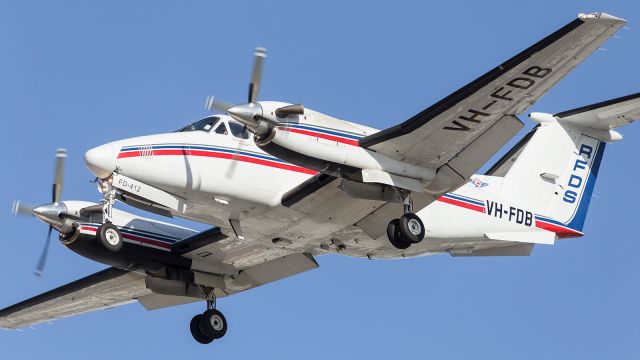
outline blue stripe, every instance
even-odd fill
[[[151,145],[146,147],[142,146],[134,146],[122,147],[121,151],[137,151],[147,150],[150,148],[150,150],[180,150],[184,151],[195,150],[199,150],[217,152],[231,154],[236,154],[282,163],[286,163],[286,162],[278,158],[258,153],[235,149],[227,148],[196,145]]]
[[[257,153],[240,150],[236,149],[222,148],[211,147],[199,146],[189,146],[189,149],[201,150],[210,151],[215,151],[224,153],[235,154],[240,154],[246,156],[254,157],[262,159],[267,160],[278,162],[285,163],[283,160],[270,156]]]
[[[362,135],[358,135],[348,134],[334,129],[330,129],[332,130],[311,126],[304,124],[305,125],[300,124],[286,123],[279,124],[280,125],[288,127],[297,128],[314,131],[318,132],[325,133],[337,136],[358,140],[364,136]]]
[[[475,205],[482,206],[484,206],[484,202],[480,201],[476,199],[467,198],[460,195],[449,193],[445,193],[443,196],[451,198],[460,201],[471,203]]]
[[[547,222],[556,225],[564,227],[577,232],[582,232],[588,209],[601,163],[606,143],[600,142],[596,151],[596,155],[590,167],[586,185],[578,204],[575,212],[571,219],[567,224],[551,218],[539,215],[535,215],[535,219]]]
[[[589,207],[601,163],[606,143],[600,142],[592,165],[590,166],[588,178],[575,214],[567,225],[573,230],[582,231],[586,219],[586,215]]]

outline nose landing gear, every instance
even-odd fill
[[[121,250],[123,246],[123,236],[117,227],[111,223],[113,206],[115,204],[116,192],[112,184],[112,176],[104,180],[98,180],[98,190],[103,194],[102,207],[102,214],[103,224],[97,229],[96,234],[98,240],[102,243],[104,247],[113,252],[117,252]]]
[[[403,196],[404,210],[404,214],[398,219],[394,219],[387,225],[387,235],[391,244],[398,249],[403,250],[408,248],[412,244],[421,242],[425,235],[425,228],[423,222],[417,215],[413,213],[413,204],[411,200],[408,196]]]
[[[215,308],[216,300],[212,289],[207,293],[209,293],[207,301],[207,310],[202,314],[195,315],[191,320],[190,325],[190,330],[193,337],[196,341],[202,344],[210,344],[213,340],[222,338],[227,333],[227,321],[223,314]]]

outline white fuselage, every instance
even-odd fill
[[[362,205],[353,201],[337,203],[335,209],[318,209],[314,215],[280,205],[282,196],[315,175],[315,171],[286,162],[264,152],[256,145],[251,137],[234,134],[233,127],[237,130],[239,124],[227,116],[218,116],[219,122],[204,129],[138,137],[117,141],[103,146],[116,152],[116,173],[174,196],[181,207],[169,209],[173,215],[220,226],[229,234],[229,219],[239,219],[245,239],[239,246],[252,247],[254,242],[271,247],[277,238],[285,238],[283,250],[314,253],[339,252],[346,255],[375,258],[388,258],[444,252],[464,245],[451,245],[458,242],[486,240],[486,233],[536,230],[536,219],[526,217],[529,212],[520,207],[509,204],[490,191],[494,187],[500,188],[491,177],[474,177],[474,181],[486,184],[480,187],[470,184],[442,197],[423,209],[415,209],[426,226],[426,240],[402,252],[393,248],[383,236],[370,236],[356,227],[348,215],[356,216]],[[336,141],[335,137],[328,138],[319,133],[305,131],[305,134],[290,132],[318,142]],[[487,214],[487,201],[496,203],[508,213],[498,216]],[[140,187],[128,186],[120,189],[135,196]],[[343,141],[340,146],[356,147],[358,143]],[[376,130],[363,127],[362,135]],[[340,246],[351,242],[351,246]]]

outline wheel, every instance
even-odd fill
[[[213,339],[217,339],[221,338],[226,334],[227,328],[227,322],[223,314],[219,311],[215,309],[207,309],[202,315],[200,322],[200,328],[204,334],[213,338]]]
[[[420,218],[415,214],[411,213],[407,213],[400,217],[399,222],[399,231],[408,242],[413,243],[418,243],[423,240],[425,234],[425,230],[424,225]]]
[[[113,252],[117,252],[121,250],[123,246],[123,240],[122,235],[118,228],[114,225],[107,222],[102,225],[97,229],[96,233],[98,238],[103,245],[109,250]]]
[[[403,250],[409,247],[411,243],[405,240],[399,232],[399,225],[398,227],[399,219],[394,219],[388,224],[387,228],[387,232],[388,238],[391,244],[398,249]]]
[[[190,326],[190,330],[193,337],[196,341],[202,344],[207,344],[211,343],[214,339],[206,335],[202,332],[200,328],[200,324],[202,320],[203,314],[198,314],[191,319]]]

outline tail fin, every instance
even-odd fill
[[[536,226],[555,232],[561,237],[570,237],[581,236],[584,223],[603,155],[606,143],[619,140],[623,137],[613,129],[640,119],[640,93],[619,98],[552,115],[539,113],[533,113],[529,116],[540,124],[507,155],[513,163],[504,176],[501,191],[503,196],[536,212]],[[497,164],[504,164],[504,159]]]

